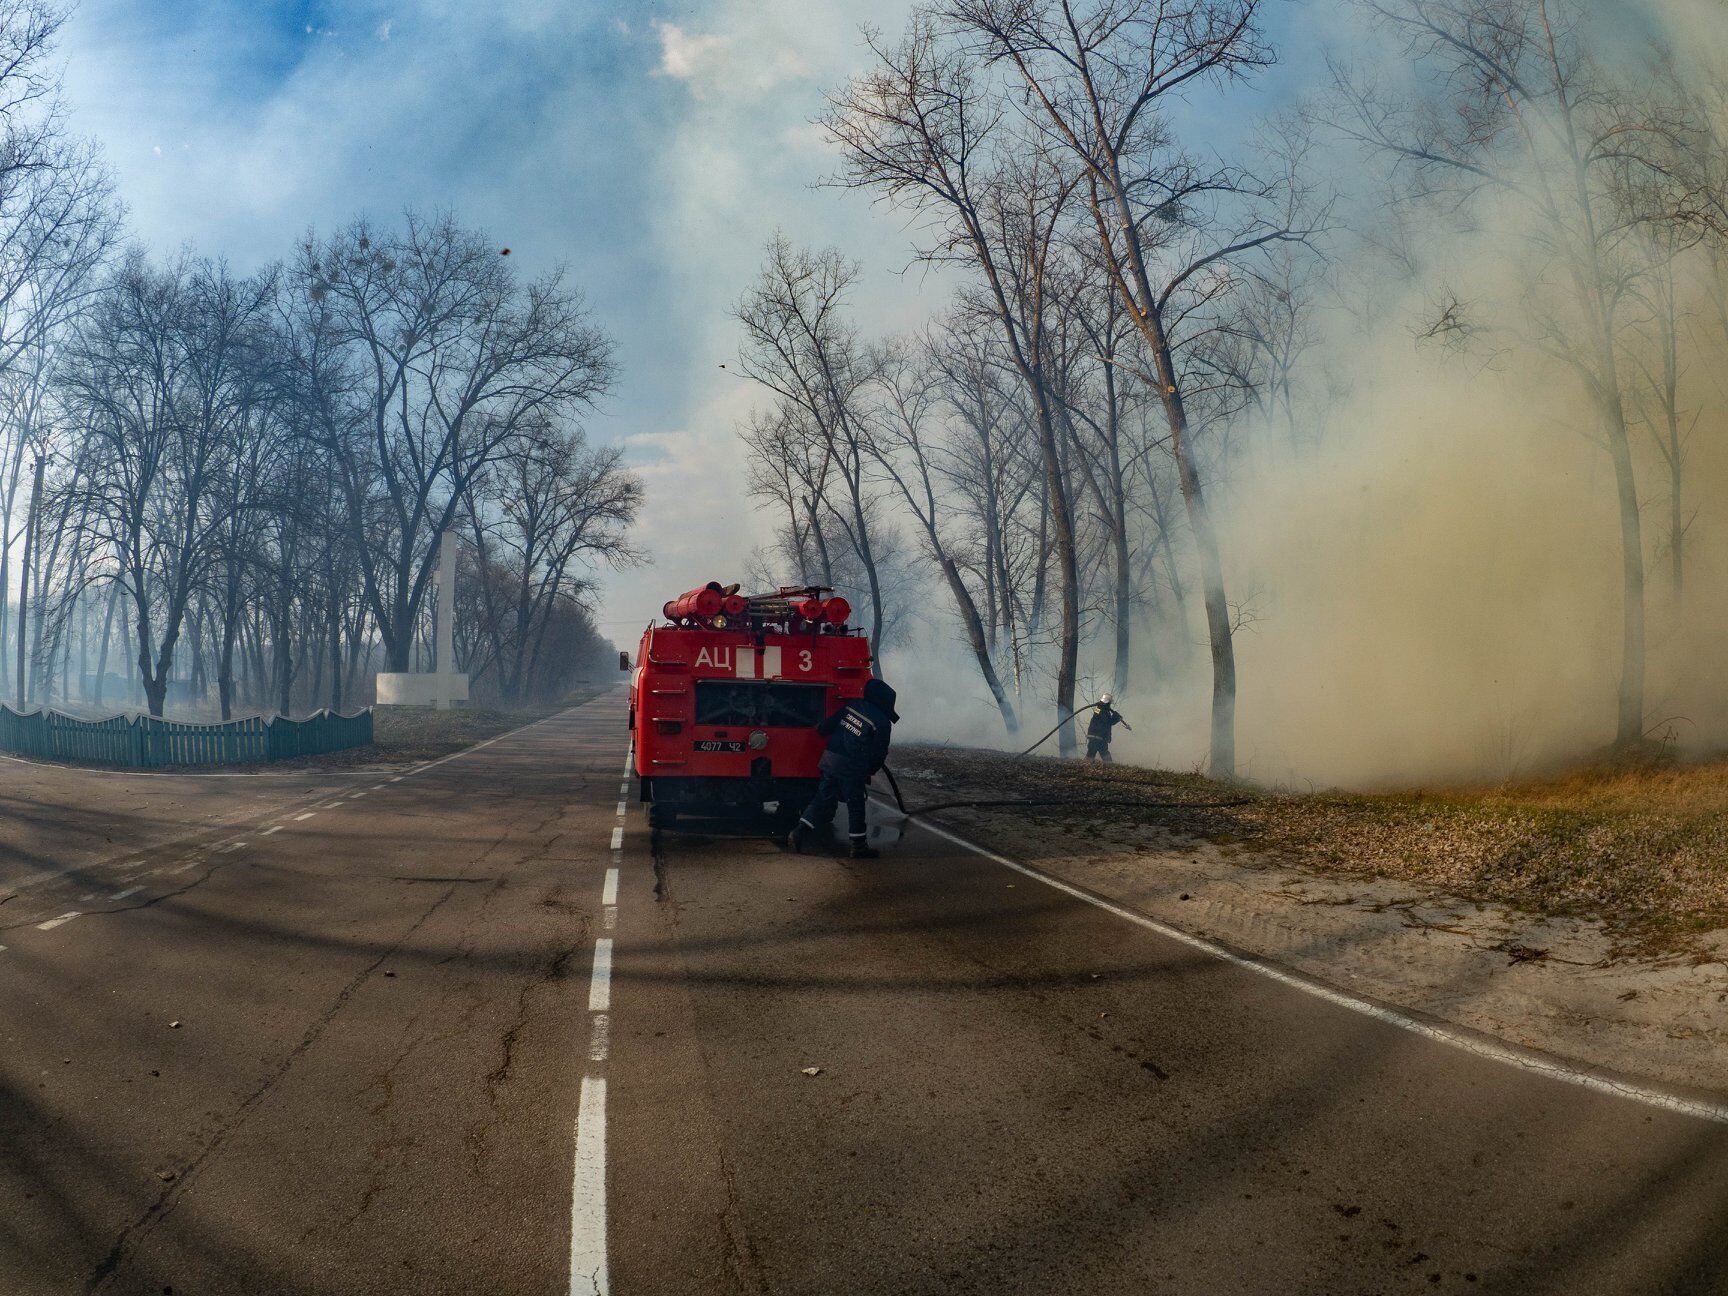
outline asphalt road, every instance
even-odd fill
[[[451,760],[404,774],[121,782],[124,776],[0,767],[0,1283],[0,1293],[1033,1293],[1728,1292],[1728,1127],[1547,1078],[1385,1024],[1148,930],[916,829],[873,862],[789,855],[760,837],[666,834],[655,849],[635,802],[620,806],[624,706],[615,694]]]

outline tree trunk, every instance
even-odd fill
[[[93,705],[100,707],[104,701],[105,680],[111,630],[120,591],[119,585],[116,581],[111,587],[102,625],[101,638],[96,669]]]
[[[226,722],[232,719],[234,695],[233,665],[235,645],[238,629],[238,618],[230,618],[225,628],[221,645],[217,676],[221,721]]]
[[[1623,617],[1621,676],[1617,693],[1616,748],[1630,749],[1643,739],[1645,656],[1646,648],[1643,563],[1641,521],[1633,465],[1623,409],[1617,387],[1606,392],[1603,404],[1605,440],[1614,466],[1622,544]]]
[[[43,488],[45,461],[39,456],[35,466],[25,530],[25,542],[20,572],[20,589],[16,630],[17,643],[15,688],[18,704],[21,710],[28,705],[30,691],[26,657],[28,637],[27,632],[29,597],[40,501]]]
[[[1235,778],[1235,731],[1236,675],[1232,628],[1223,577],[1221,556],[1192,452],[1184,401],[1179,387],[1173,356],[1159,316],[1154,312],[1134,312],[1153,353],[1161,388],[1160,394],[1171,436],[1171,447],[1197,553],[1213,668],[1209,769],[1214,778]],[[1152,300],[1149,283],[1142,277],[1141,282],[1148,301]]]
[[[974,656],[1001,714],[1007,734],[1018,733],[1018,719],[1013,703],[1008,696],[995,669],[978,609],[954,562],[944,554],[938,553],[938,560],[961,615]]]

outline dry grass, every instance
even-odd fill
[[[1698,934],[1728,927],[1728,760],[1683,767],[1591,768],[1539,782],[1487,789],[1422,790],[1371,794],[1284,794],[1215,783],[1198,776],[943,748],[908,748],[897,754],[896,766],[932,768],[940,778],[941,800],[994,796],[1071,801],[1038,813],[1102,818],[1118,824],[1148,824],[1325,873],[1405,879],[1468,900],[1491,901],[1534,913],[1600,920],[1631,950],[1677,949]],[[1247,804],[1201,808],[1196,804],[1234,800]],[[1099,806],[1102,799],[1131,801],[1125,806]],[[1163,801],[1185,803],[1174,808],[1152,806]]]

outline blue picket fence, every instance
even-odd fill
[[[368,745],[374,741],[374,716],[370,708],[350,716],[323,710],[302,720],[257,717],[216,724],[193,724],[144,716],[87,720],[44,709],[20,713],[0,703],[0,751],[35,758],[142,768],[246,764],[282,760]]]

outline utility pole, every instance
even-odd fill
[[[29,692],[27,674],[27,636],[28,604],[40,502],[44,481],[45,457],[39,454],[35,461],[32,489],[26,521],[25,540],[21,572],[17,627],[16,678],[16,698],[20,711],[28,705]]]

